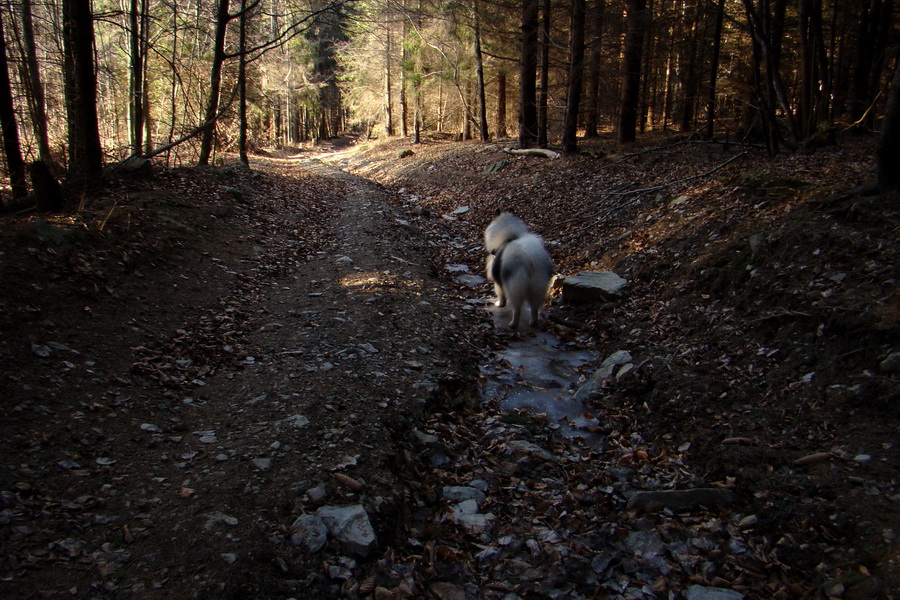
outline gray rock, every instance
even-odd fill
[[[612,271],[584,271],[578,274],[562,278],[562,288],[564,299],[571,302],[587,302],[611,300],[621,297],[628,282]]]
[[[706,587],[698,585],[693,585],[688,587],[685,593],[686,600],[743,600],[744,595],[734,590],[716,587]]]
[[[327,487],[321,483],[316,486],[311,488],[306,491],[306,494],[310,502],[315,503],[320,503],[324,501],[328,494]]]
[[[136,156],[133,156],[114,166],[113,170],[119,175],[136,179],[149,180],[153,178],[152,162],[148,159]]]
[[[627,509],[648,510],[666,508],[677,511],[690,510],[705,507],[728,505],[734,503],[734,493],[728,490],[713,488],[699,488],[687,490],[675,490],[641,491],[635,492],[628,498]]]
[[[463,486],[444,486],[442,492],[443,498],[449,502],[458,502],[466,500],[475,500],[478,505],[485,500],[485,493],[473,487]]]
[[[261,471],[267,471],[271,466],[272,458],[258,458],[256,459],[252,459],[251,462],[255,468]]]
[[[303,548],[310,552],[317,552],[321,550],[327,542],[327,529],[323,520],[318,515],[310,514],[299,516],[290,527],[290,539],[294,544]]]
[[[505,445],[514,452],[519,452],[527,454],[535,458],[550,462],[556,462],[559,460],[555,455],[531,442],[520,440],[512,440]]]
[[[591,376],[586,383],[579,388],[573,396],[573,401],[580,402],[584,402],[592,396],[599,390],[602,383],[607,379],[609,379],[620,365],[626,365],[632,362],[633,358],[629,352],[624,350],[620,350],[610,355],[602,362],[600,366]]]
[[[892,374],[900,372],[900,352],[893,352],[881,361],[879,365],[880,370],[885,373]]]
[[[346,506],[323,506],[317,510],[316,514],[324,523],[329,535],[338,541],[349,552],[362,556],[366,556],[377,540],[367,513],[362,505],[348,505]]]
[[[450,519],[464,528],[471,534],[478,534],[483,532],[489,528],[493,523],[496,517],[493,513],[478,513],[479,507],[477,502],[473,499],[469,499],[459,503],[451,508]]]
[[[296,414],[286,418],[283,422],[285,426],[296,428],[302,428],[309,424],[309,419],[305,416],[301,414]]]
[[[665,550],[665,543],[657,533],[652,531],[636,531],[628,535],[625,541],[625,546],[634,553],[646,557],[661,555]]]

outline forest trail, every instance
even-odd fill
[[[729,312],[719,331],[685,307],[671,311],[637,268],[629,275],[642,290],[622,306],[570,307],[553,302],[541,327],[569,347],[602,358],[623,347],[636,355],[634,375],[606,383],[589,404],[602,446],[559,435],[560,422],[481,400],[485,378],[509,366],[502,352],[531,336],[497,329],[482,302],[488,291],[459,284],[447,265],[481,265],[480,233],[496,201],[516,202],[502,182],[540,198],[572,181],[589,187],[596,163],[573,176],[530,158],[506,165],[502,179],[481,176],[505,157],[486,148],[432,156],[426,146],[410,161],[364,153],[331,155],[329,161],[383,183],[352,175],[304,153],[291,157],[253,157],[253,172],[235,166],[163,172],[151,183],[120,181],[71,218],[10,220],[2,237],[2,396],[8,401],[0,465],[0,595],[5,597],[402,598],[612,597],[649,598],[707,593],[716,598],[874,597],[891,586],[892,545],[880,545],[895,518],[889,477],[893,429],[889,418],[861,437],[859,419],[847,433],[879,458],[864,464],[833,450],[817,458],[806,447],[836,447],[843,433],[813,400],[799,409],[775,410],[773,397],[754,387],[762,406],[751,407],[736,369],[729,390],[740,406],[728,407],[717,369],[702,370],[753,329]],[[850,492],[839,507],[828,501],[853,476],[867,512],[855,513]],[[551,248],[564,269],[581,246]],[[858,243],[867,259],[881,240],[874,231]],[[854,533],[859,514],[884,520]],[[803,362],[784,375],[797,382],[811,366]],[[695,363],[682,360],[683,350],[706,347]],[[791,461],[806,454],[819,462],[791,468]],[[681,212],[695,200],[679,198],[670,207]],[[770,358],[752,351],[752,370]],[[586,378],[596,366],[589,363],[575,369]],[[688,338],[709,331],[715,342]],[[544,228],[554,215],[540,207]],[[444,188],[450,197],[426,198]],[[719,309],[708,301],[698,311]]]
[[[258,160],[261,177],[239,174],[218,197],[228,199],[222,213],[242,213],[244,194],[258,204],[241,217],[248,229],[219,228],[192,241],[197,216],[173,214],[189,208],[176,202],[148,219],[184,227],[175,266],[159,255],[142,267],[138,283],[103,273],[108,288],[122,291],[100,293],[89,312],[109,331],[98,332],[69,309],[33,299],[30,310],[45,317],[45,331],[30,327],[31,347],[6,339],[3,370],[21,374],[3,382],[13,417],[4,421],[3,504],[5,560],[1,595],[26,598],[36,594],[98,596],[126,593],[146,597],[269,597],[321,587],[325,598],[332,584],[321,571],[319,557],[291,544],[289,528],[298,515],[326,505],[365,505],[381,545],[389,544],[407,509],[397,474],[397,439],[407,437],[417,415],[441,393],[468,403],[475,384],[462,333],[472,312],[434,273],[422,234],[398,219],[378,186],[313,161]],[[137,284],[143,308],[131,332],[120,300]],[[312,210],[294,196],[306,194],[304,181],[329,197]],[[271,177],[279,179],[266,199],[254,186]],[[31,223],[19,233],[43,242]],[[79,236],[79,231],[43,224],[65,235]],[[103,346],[87,340],[103,335]],[[21,367],[37,358],[33,371]]]

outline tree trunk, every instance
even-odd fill
[[[69,161],[67,179],[69,184],[83,184],[102,176],[103,159],[97,112],[97,96],[93,49],[94,34],[90,0],[63,0],[63,27],[65,75],[65,89],[67,116]]]
[[[483,60],[482,56],[480,22],[478,0],[474,0],[474,47],[476,63],[477,88],[479,112],[479,128],[480,138],[482,142],[488,142],[489,136],[487,119],[486,102]]]
[[[600,91],[600,74],[602,55],[602,44],[605,10],[605,0],[598,0],[590,13],[589,17],[590,22],[589,47],[585,91],[585,107],[584,111],[586,135],[587,138],[594,138],[598,137]]]
[[[572,9],[570,63],[568,89],[564,128],[562,140],[563,153],[572,154],[577,153],[577,133],[578,117],[583,84],[584,58],[585,12],[585,0],[573,0]]]
[[[177,60],[179,47],[178,38],[178,27],[173,25],[173,32],[172,51],[170,56],[171,64],[170,108],[171,114],[171,118],[168,135],[168,143],[170,143],[175,139],[176,117],[178,105],[177,99],[179,86],[179,80],[177,68]],[[178,24],[178,2],[172,3],[173,17],[173,24]],[[167,151],[166,158],[166,167],[170,166],[171,155]]]
[[[246,9],[246,0],[241,0],[241,15],[239,23],[239,64],[238,75],[239,97],[239,138],[238,142],[239,158],[240,162],[249,168],[249,160],[247,152],[247,108],[246,85],[246,38],[247,22],[249,18]]]
[[[394,135],[392,97],[392,81],[391,62],[392,38],[390,29],[388,27],[385,45],[385,68],[384,75],[385,79],[384,100],[385,128],[386,136],[391,137]]]
[[[879,135],[876,153],[877,163],[877,176],[879,188],[885,192],[900,189],[900,68],[896,68],[893,77],[884,117]]]
[[[497,125],[496,134],[498,139],[506,138],[508,134],[506,125],[507,111],[507,75],[505,71],[501,70],[498,74],[497,79],[498,84],[497,115]]]
[[[786,4],[785,0],[776,0],[774,14],[770,10],[769,1],[763,0],[757,10],[753,5],[752,0],[743,0],[748,18],[748,26],[754,42],[755,61],[765,65],[765,81],[766,93],[764,99],[764,122],[768,123],[768,140],[770,153],[777,153],[777,127],[775,119],[775,105],[780,106],[792,138],[795,142],[800,138],[793,110],[790,104],[780,73],[781,48]]]
[[[683,58],[682,65],[685,69],[685,75],[683,79],[683,90],[682,107],[680,123],[680,130],[684,132],[692,130],[694,121],[694,107],[697,99],[698,79],[699,70],[697,66],[698,58],[697,46],[700,20],[703,3],[698,0],[694,10],[688,34],[689,38],[687,56]]]
[[[640,94],[641,67],[644,31],[644,21],[646,10],[646,0],[627,0],[627,29],[624,53],[624,69],[621,101],[618,128],[618,140],[620,144],[635,142],[639,99]]]
[[[405,138],[409,136],[408,119],[408,100],[407,96],[408,74],[408,70],[407,66],[409,59],[408,51],[406,42],[408,38],[408,30],[409,26],[407,21],[404,21],[403,34],[403,42],[401,46],[401,59],[399,95],[401,136]]]
[[[537,141],[538,129],[538,122],[536,100],[537,43],[538,33],[538,0],[523,0],[522,27],[520,70],[519,133],[519,144],[521,148],[529,148]]]
[[[543,0],[541,10],[540,53],[540,87],[538,103],[538,132],[537,145],[542,148],[546,148],[548,144],[548,115],[549,93],[549,55],[551,40],[550,36],[551,14],[551,0]]]
[[[881,35],[883,31],[880,22],[886,15],[890,15],[892,9],[884,7],[885,1],[892,6],[892,0],[861,0],[860,4],[862,13],[859,19],[856,48],[857,52],[852,84],[851,117],[860,127],[871,128],[874,123],[874,111],[869,110],[874,98],[883,63],[882,57],[887,41]],[[875,80],[876,86],[871,85]]]
[[[724,8],[725,0],[719,0],[716,10],[714,23],[713,44],[708,89],[707,102],[706,126],[704,135],[705,139],[713,139],[715,126],[716,100],[716,87],[720,55],[721,39],[724,16]]]
[[[148,81],[149,60],[148,60],[150,44],[149,42],[150,34],[150,18],[147,0],[142,0],[141,19],[141,53],[143,57],[142,64],[143,73],[142,74],[142,103],[143,115],[142,120],[144,128],[143,139],[144,149],[144,153],[147,154],[151,152],[153,148],[153,124],[151,116],[151,106]]]
[[[26,82],[28,103],[35,137],[38,144],[39,159],[48,163],[52,163],[52,158],[49,140],[45,97],[36,50],[31,4],[31,0],[22,0],[21,9],[22,32],[25,54],[23,64],[24,75],[22,79]]]
[[[214,38],[213,56],[210,74],[210,85],[203,126],[205,127],[202,134],[200,151],[198,159],[198,165],[208,165],[212,153],[220,95],[223,63],[225,59],[224,43],[227,26],[231,18],[228,11],[229,5],[229,0],[219,0],[216,19],[216,27]]]
[[[131,152],[136,155],[140,155],[143,149],[144,115],[143,103],[144,97],[144,61],[141,25],[143,21],[141,17],[145,5],[139,0],[130,0],[129,17],[129,52],[130,56],[129,83],[129,108],[130,140]]]
[[[25,166],[21,151],[18,129],[15,117],[12,89],[10,81],[6,44],[3,28],[2,11],[0,11],[0,126],[2,133],[4,150],[8,167],[13,199],[14,203],[19,203],[27,197],[27,192]]]

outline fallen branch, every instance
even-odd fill
[[[551,150],[539,148],[527,149],[519,149],[505,148],[503,151],[510,154],[519,155],[529,155],[542,156],[551,159],[556,159],[560,158],[560,153]]]

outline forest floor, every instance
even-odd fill
[[[5,216],[0,231],[0,398],[0,598],[539,598],[900,598],[900,439],[900,260],[900,203],[897,196],[861,198],[844,194],[873,177],[872,140],[847,138],[837,147],[770,159],[760,149],[659,138],[621,152],[607,140],[584,143],[584,154],[562,159],[508,154],[501,145],[444,141],[341,143],[254,155],[250,170],[235,166],[157,171],[151,180],[110,178],[66,217]],[[611,269],[629,281],[622,299],[596,304],[566,304],[555,290],[536,331],[499,328],[485,307],[490,287],[460,284],[456,264],[481,270],[481,234],[498,208],[513,209],[545,238],[559,274]],[[507,366],[498,357],[505,347],[544,334],[590,357],[564,394],[580,389],[607,356],[624,349],[633,358],[584,400],[602,444],[561,435],[561,424],[540,413],[501,409],[501,398],[484,397],[488,381]],[[334,519],[356,519],[341,530]]]

